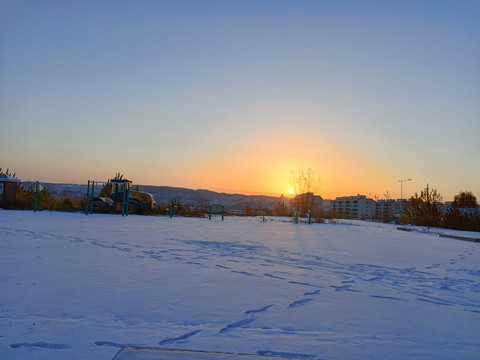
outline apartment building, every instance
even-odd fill
[[[383,200],[377,200],[375,206],[375,219],[384,222],[391,221],[394,217],[395,208],[397,203],[394,199],[384,199],[386,200],[381,199]]]
[[[372,199],[370,199],[363,195],[356,195],[358,196],[338,197],[331,202],[331,210],[337,214],[345,216],[346,218],[357,219],[375,219],[376,209],[376,202]]]
[[[321,196],[313,195],[315,194],[311,192],[297,195],[292,199],[293,208],[297,209],[301,209],[301,212],[304,213],[310,210],[314,212],[322,210],[322,202],[323,200]]]

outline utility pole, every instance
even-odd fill
[[[411,179],[403,179],[398,181],[401,183],[401,197],[399,198],[403,199],[403,182],[407,182],[413,180]]]

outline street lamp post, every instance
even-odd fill
[[[401,199],[403,199],[403,182],[407,182],[413,180],[411,179],[403,179],[398,181],[401,183]]]

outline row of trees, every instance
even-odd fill
[[[38,191],[37,200],[37,210],[44,210],[71,211],[77,211],[81,209],[82,198],[74,198],[65,192],[60,198],[54,196],[43,187]],[[35,187],[33,183],[32,185],[25,189],[19,185],[17,188],[15,209],[29,210],[33,209],[35,202]]]
[[[442,195],[435,189],[431,189],[428,183],[425,189],[411,197],[404,207],[399,219],[399,223],[431,227],[442,227],[454,229],[473,231],[480,231],[480,217],[477,211],[470,211],[467,209],[477,209],[477,199],[470,191],[464,191],[455,196],[452,206],[445,211],[442,207]],[[244,210],[244,215],[250,216],[264,213],[277,216],[291,216],[293,212],[298,211],[301,216],[305,216],[308,210],[314,210],[312,216],[320,220],[327,218],[339,217],[343,214],[323,214],[320,209],[316,209],[313,202],[313,194],[317,191],[320,180],[310,168],[306,171],[300,171],[292,170],[291,175],[291,186],[297,196],[291,200],[287,199],[282,195],[277,201],[273,209],[255,208],[247,204]],[[60,198],[56,198],[41,186],[37,198],[37,209],[42,210],[76,211],[81,210],[83,202],[82,196],[74,198],[65,191]],[[161,215],[172,213],[182,216],[204,216],[208,213],[208,209],[202,208],[194,208],[189,205],[184,205],[177,199],[173,199],[159,205],[154,214]],[[17,184],[16,209],[32,209],[35,201],[35,188],[32,183],[27,189]],[[100,192],[100,196],[109,197],[111,192],[111,184],[107,183]],[[15,173],[11,173],[8,168],[5,172],[0,167],[0,173],[15,177]],[[112,180],[123,180],[123,175],[118,172]]]
[[[399,219],[400,223],[431,227],[441,227],[453,229],[472,231],[480,231],[480,216],[477,210],[477,199],[471,192],[467,191],[461,192],[455,196],[451,207],[445,211],[442,211],[442,197],[436,189],[430,189],[428,183],[425,189],[411,197],[405,206]],[[468,209],[475,209],[474,211]]]
[[[42,186],[40,186],[37,196],[37,209],[42,210],[76,211],[81,208],[81,198],[73,198],[68,192],[64,192],[59,198],[55,197]],[[34,182],[27,187],[21,186],[21,183],[18,183],[16,189],[16,194],[15,209],[26,210],[30,210],[34,208],[36,191]],[[12,177],[16,177],[16,173],[12,173],[9,169],[4,170],[0,167],[0,175],[7,175]]]

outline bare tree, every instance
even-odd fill
[[[295,211],[299,211],[302,216],[304,216],[308,210],[312,208],[314,200],[313,196],[318,190],[320,182],[320,178],[316,176],[313,170],[310,168],[307,170],[292,170],[290,183],[295,195],[293,202],[293,206]]]
[[[308,193],[310,192],[315,193],[318,189],[320,182],[320,178],[316,176],[313,170],[310,168],[307,170],[291,170],[291,178],[290,183],[296,195]]]
[[[385,194],[383,196],[385,200],[389,200],[392,199],[392,198],[388,190],[387,190]]]

